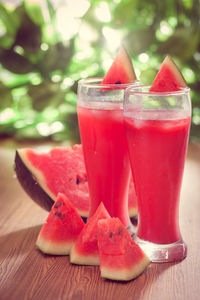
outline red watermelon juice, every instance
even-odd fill
[[[130,222],[128,211],[128,191],[131,171],[124,125],[123,118],[123,106],[124,92],[127,84],[113,84],[102,85],[102,79],[91,78],[80,81],[78,87],[78,103],[77,108],[79,125],[81,140],[88,179],[88,183],[90,196],[90,207],[89,218],[93,215],[101,202],[103,202],[111,217],[117,217],[122,221],[125,226],[129,226]]]
[[[158,115],[155,111],[146,111],[142,113],[130,116],[126,115],[124,120],[126,129],[130,158],[136,191],[138,197],[139,225],[137,235],[140,239],[152,242],[158,244],[170,244],[175,242],[181,240],[178,221],[179,200],[183,173],[189,134],[190,122],[190,117],[182,117],[172,113],[160,111]],[[155,113],[156,119],[153,118]]]
[[[130,167],[127,144],[126,143],[122,109],[118,107],[111,109],[101,109],[89,108],[77,106],[80,132],[88,179],[89,189],[91,199],[90,208],[90,216],[94,214],[101,201],[103,202],[110,215],[113,217],[119,217],[126,227],[129,223],[128,208],[128,191],[130,175]]]

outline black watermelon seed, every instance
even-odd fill
[[[121,235],[123,234],[123,228],[121,226],[118,231],[118,234]]]
[[[66,215],[59,212],[55,212],[55,216],[60,217],[58,218],[63,219],[65,216]]]
[[[121,81],[117,81],[117,82],[114,83],[116,84],[121,84]]]
[[[54,208],[58,208],[58,207],[62,206],[63,202],[62,201],[58,201],[54,206]]]
[[[79,184],[81,181],[79,177],[77,177],[76,180],[76,184]]]

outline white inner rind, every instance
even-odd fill
[[[105,267],[100,264],[101,275],[104,279],[105,278],[114,280],[125,281],[131,280],[139,276],[147,267],[151,262],[148,257],[145,256],[137,265],[135,265],[131,268],[120,269],[112,268]]]
[[[43,238],[39,235],[39,236],[36,242],[36,245],[43,253],[55,255],[69,255],[71,249],[74,243],[72,242],[56,242],[56,243],[45,239]]]
[[[136,75],[130,58],[128,54],[123,46],[121,46],[118,53],[118,58],[124,67],[125,71],[126,69],[127,74],[131,74],[131,76],[129,76],[133,79],[131,80],[136,80]]]
[[[99,265],[100,263],[99,259],[99,255],[83,255],[77,252],[75,248],[75,245],[73,245],[70,251],[70,262],[74,264],[85,265]]]

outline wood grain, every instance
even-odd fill
[[[114,299],[170,300],[199,299],[200,291],[199,279],[200,275],[200,237],[199,233],[200,223],[200,144],[190,144],[186,165],[181,196],[180,215],[180,224],[182,235],[188,246],[188,255],[186,259],[179,263],[157,264],[151,264],[147,270],[138,278],[129,282],[117,282],[101,279],[99,268],[92,266],[78,266],[69,264],[69,256],[53,256],[43,255],[35,246],[35,242],[40,229],[48,213],[34,203],[21,188],[15,176],[13,168],[14,154],[14,149],[0,145],[0,300],[26,299],[47,300],[71,299],[75,300],[84,299],[98,300],[103,299],[107,300]]]

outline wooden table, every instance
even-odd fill
[[[0,300],[25,299],[45,300],[72,299],[96,299],[111,299],[174,300],[195,300],[200,299],[200,230],[200,144],[190,144],[187,159],[182,190],[180,212],[180,224],[183,237],[188,246],[188,255],[186,259],[179,263],[151,264],[145,272],[138,278],[129,282],[119,283],[101,279],[98,267],[90,266],[80,266],[70,265],[68,256],[46,256],[36,249],[35,242],[40,229],[48,213],[35,204],[24,192],[16,179],[13,167],[14,157],[14,149],[1,144],[0,149],[0,296]]]

